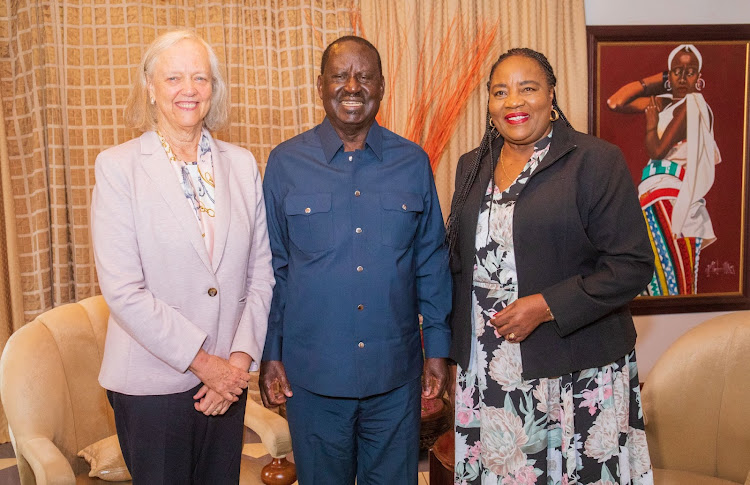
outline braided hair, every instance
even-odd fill
[[[485,131],[479,146],[469,168],[465,171],[465,175],[460,186],[454,195],[452,209],[448,219],[446,238],[450,249],[456,245],[458,234],[460,214],[468,196],[470,190],[479,172],[481,161],[488,152],[494,174],[496,160],[492,148],[492,142],[499,134],[492,124],[488,105],[486,114]],[[558,105],[554,88],[556,84],[556,78],[552,67],[545,55],[541,53],[528,48],[513,48],[502,54],[492,66],[487,83],[487,88],[489,92],[491,79],[497,67],[505,60],[514,56],[526,57],[535,60],[542,68],[548,84],[553,90],[552,108],[558,112],[560,120],[570,127],[570,123]]]

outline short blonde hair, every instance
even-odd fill
[[[204,46],[208,54],[211,69],[212,87],[211,105],[204,121],[204,126],[211,131],[219,130],[226,126],[229,121],[229,99],[227,85],[220,67],[218,58],[209,44],[193,31],[187,30],[176,30],[162,34],[151,43],[144,54],[138,66],[133,87],[126,103],[124,114],[127,126],[144,132],[156,129],[156,107],[149,103],[148,86],[148,81],[152,78],[155,64],[162,52],[181,41],[186,39],[196,41]]]

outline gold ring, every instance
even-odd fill
[[[512,332],[508,334],[506,338],[507,340],[511,341],[515,340],[516,336],[515,333]]]

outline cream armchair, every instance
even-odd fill
[[[7,418],[22,484],[64,484],[105,483],[88,477],[89,465],[76,453],[89,445],[116,433],[113,412],[97,379],[101,363],[109,311],[102,297],[96,296],[47,311],[12,335],[5,347],[0,363],[0,393]],[[290,474],[284,458],[292,450],[287,422],[282,417],[264,408],[249,398],[244,424],[257,432],[274,461],[263,471],[272,484],[290,484],[295,480],[293,466]],[[261,472],[242,459],[241,484],[261,484]]]
[[[705,321],[689,331],[672,344],[657,362],[644,383],[642,396],[647,438],[653,465],[656,485],[719,485],[750,484],[750,311],[731,313]]]

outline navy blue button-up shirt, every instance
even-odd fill
[[[270,155],[263,183],[276,284],[274,288],[263,360],[283,360],[289,382],[319,394],[343,397],[362,397],[387,392],[419,376],[423,370],[418,315],[422,313],[425,357],[448,357],[450,344],[450,332],[447,321],[451,306],[451,284],[443,221],[428,157],[417,145],[373,123],[363,149],[345,153],[342,141],[326,118],[322,124],[277,146]]]

